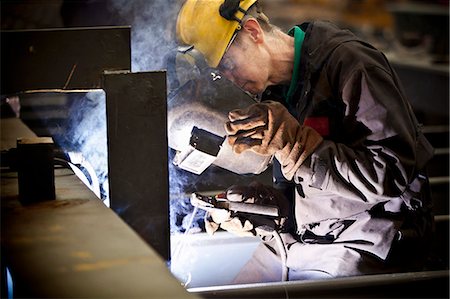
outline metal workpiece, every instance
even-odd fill
[[[168,104],[168,145],[173,149],[181,152],[185,151],[189,148],[192,129],[195,127],[219,136],[226,136],[225,124],[228,120],[228,113],[233,110],[238,109],[242,109],[256,103],[254,99],[246,93],[232,85],[232,83],[224,78],[213,80],[213,72],[195,78],[189,81],[169,95]],[[238,174],[259,174],[266,170],[272,159],[272,156],[263,156],[251,151],[246,151],[238,155],[233,150],[226,139],[222,145],[217,157],[213,160],[212,164]]]
[[[131,70],[131,28],[127,26],[113,26],[109,27],[91,27],[1,31],[1,77],[2,95],[39,90],[69,90],[101,88],[102,80],[102,72],[106,70]]]
[[[122,72],[104,74],[104,87],[106,94],[107,131],[108,149],[108,171],[110,202],[110,207],[165,259],[169,260],[170,242],[168,180],[168,158],[166,104],[166,75],[165,71],[136,73]]]

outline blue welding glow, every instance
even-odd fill
[[[7,294],[7,298],[10,299],[14,298],[13,289],[14,286],[13,283],[12,277],[10,272],[8,268],[6,266],[6,276]]]

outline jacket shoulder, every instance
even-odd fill
[[[338,46],[351,41],[363,42],[362,40],[349,30],[340,28],[332,22],[324,21],[316,21],[308,23],[304,45],[303,54],[307,55],[311,63],[315,65],[321,64],[322,60],[326,59]]]

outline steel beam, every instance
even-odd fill
[[[7,95],[32,90],[48,90],[57,89],[61,90],[92,89],[101,87],[103,71],[131,70],[131,59],[130,26],[112,26],[110,27],[92,27],[2,31],[0,35],[1,45],[1,95]]]
[[[168,181],[167,108],[166,72],[146,72],[138,73],[121,72],[104,74],[104,87],[106,94],[108,157],[109,170],[108,174],[110,193],[110,207],[165,259],[169,260],[170,243]]]

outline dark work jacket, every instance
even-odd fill
[[[341,243],[348,247],[372,253],[383,260],[387,258],[394,238],[398,239],[402,229],[411,231],[402,235],[423,236],[430,226],[430,208],[429,195],[425,189],[427,182],[424,167],[433,155],[433,149],[423,135],[397,76],[386,58],[382,53],[347,30],[342,30],[327,22],[315,22],[299,25],[306,33],[301,52],[300,78],[289,108],[300,123],[315,128],[324,138],[323,142],[297,171],[292,182],[285,181],[279,174],[276,178],[276,186],[292,184],[295,188],[295,211],[296,233],[302,237],[306,236],[311,243]],[[268,89],[263,95],[263,100],[281,100],[280,85]],[[339,231],[328,229],[332,220],[342,224],[344,220],[348,220],[344,226],[338,225]],[[324,269],[332,273],[334,269]]]

